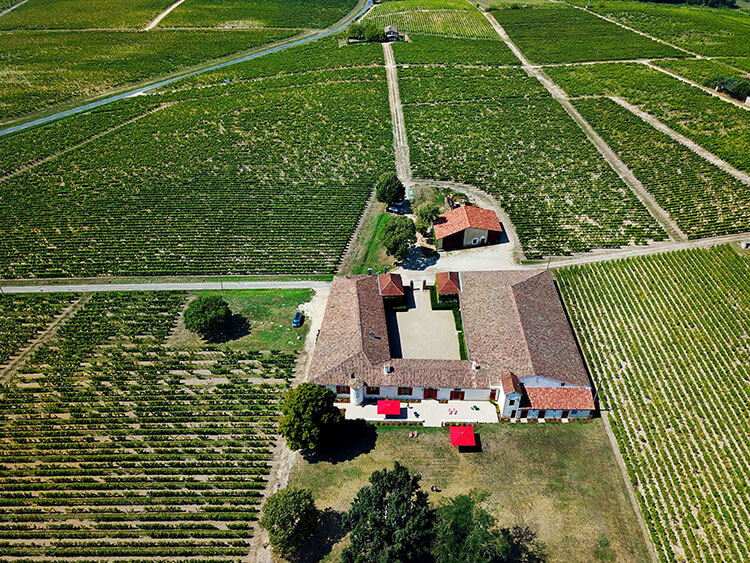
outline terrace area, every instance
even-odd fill
[[[407,311],[386,310],[386,316],[391,354],[395,358],[446,360],[459,360],[460,356],[458,335],[451,310],[432,310],[429,290],[415,289],[406,291]]]

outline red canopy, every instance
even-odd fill
[[[476,444],[474,432],[474,428],[471,426],[450,426],[450,437],[452,446],[475,446]]]
[[[400,401],[396,400],[379,400],[377,403],[377,414],[388,415],[401,415],[401,408]]]

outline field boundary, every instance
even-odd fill
[[[1,17],[14,10],[29,1],[30,0],[21,0],[21,1],[6,9],[1,12],[0,13],[0,17]]]
[[[161,21],[175,9],[186,0],[177,0],[166,9],[162,12],[152,21],[144,28],[144,31],[148,31],[156,28]]]

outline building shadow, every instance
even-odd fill
[[[329,507],[322,512],[319,526],[309,541],[303,553],[294,560],[300,563],[314,563],[323,560],[331,551],[334,545],[340,541],[346,534],[342,525],[342,513],[336,511]]]
[[[227,327],[222,334],[213,339],[209,340],[207,338],[207,342],[220,344],[230,342],[241,338],[250,334],[251,330],[251,326],[248,320],[245,316],[234,313],[232,316]]]
[[[397,318],[397,312],[386,307],[386,320],[390,352],[392,358],[401,358],[403,357],[400,333]],[[405,288],[405,305],[408,310],[416,307],[413,294],[413,290]]]
[[[502,230],[499,237],[498,244],[502,244],[510,242],[509,236],[508,235],[502,222],[500,223]]]
[[[458,446],[459,453],[482,453],[482,447],[481,436],[477,433],[475,433],[475,446]]]
[[[435,264],[436,264],[439,259],[439,253],[432,249],[418,246],[410,249],[405,259],[403,260],[402,267],[407,270],[422,271]]]
[[[377,432],[375,426],[363,420],[345,420],[326,434],[317,450],[305,451],[301,454],[308,463],[328,462],[334,464],[351,460],[374,449],[377,438]]]

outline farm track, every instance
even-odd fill
[[[653,64],[647,60],[642,63],[655,70],[665,74],[699,89],[721,100],[734,105],[746,111],[750,111],[750,106],[725,94],[720,93],[712,89],[665,69]]]
[[[25,359],[43,344],[51,339],[62,325],[76,313],[91,298],[91,294],[87,294],[75,300],[65,309],[41,332],[31,341],[27,347],[20,351],[20,353],[7,364],[4,368],[0,369],[0,381],[5,381]]]
[[[1,12],[0,13],[0,17],[1,17],[14,10],[29,1],[27,0],[21,0],[21,1],[6,9]]]
[[[662,123],[657,119],[621,98],[614,96],[610,96],[609,98],[641,119],[656,129],[662,132],[689,149],[709,162],[733,176],[745,184],[750,185],[750,174],[737,169],[715,155]]]
[[[535,77],[560,104],[584,132],[590,141],[615,171],[673,240],[688,240],[686,236],[672,219],[667,211],[661,207],[634,174],[599,135],[575,108],[571,103],[566,93],[545,74],[541,69],[530,64],[519,48],[512,41],[506,32],[490,12],[484,12],[485,16],[499,36],[522,63],[522,67],[529,76]]]
[[[151,22],[144,28],[144,31],[148,31],[153,29],[170,13],[186,0],[178,0],[170,5],[167,9],[162,12]]]
[[[135,122],[156,112],[171,106],[177,102],[167,102],[149,110],[126,121],[109,128],[94,135],[78,143],[46,157],[23,166],[11,172],[0,177],[1,182],[53,160],[68,153],[78,149],[89,143],[107,135]]]
[[[400,95],[397,74],[397,68],[391,44],[383,42],[386,75],[388,84],[388,90],[394,141],[395,163],[398,177],[407,187],[412,184],[411,179],[412,175],[409,150],[402,105]]]
[[[76,115],[111,103],[151,91],[184,79],[249,61],[270,54],[308,43],[334,34],[345,29],[350,23],[365,14],[372,6],[374,0],[360,0],[353,10],[344,18],[323,31],[283,42],[270,47],[262,48],[258,51],[236,57],[217,64],[210,64],[205,67],[184,73],[143,86],[124,90],[118,94],[84,104],[62,111],[12,126],[0,129],[0,137],[22,131],[58,120],[67,117]]]

